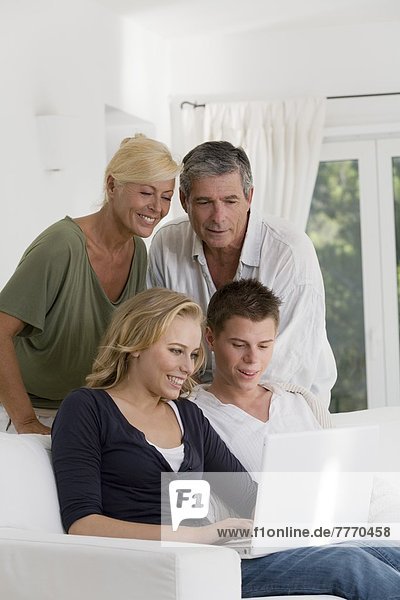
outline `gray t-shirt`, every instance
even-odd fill
[[[90,371],[101,338],[115,308],[128,298],[145,289],[145,280],[147,257],[145,245],[142,239],[135,236],[135,251],[128,280],[118,300],[111,303],[90,264],[86,249],[86,239],[80,227],[69,217],[65,217],[41,233],[26,250],[15,272],[0,294],[0,310],[25,322],[26,326],[15,340],[15,347],[24,383],[35,408],[57,408],[67,392],[84,384],[85,378]]]

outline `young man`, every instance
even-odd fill
[[[212,383],[198,387],[191,398],[198,405],[230,449],[250,472],[261,472],[262,445],[265,435],[272,433],[318,429],[329,425],[330,419],[327,409],[309,392],[298,387],[302,392],[289,392],[278,384],[270,382],[260,383],[261,377],[271,360],[278,331],[280,301],[275,294],[255,279],[233,281],[219,289],[210,300],[207,313],[206,341],[214,354],[215,366]]]
[[[219,289],[210,300],[207,315],[206,339],[215,356],[214,378],[211,385],[199,386],[191,398],[202,410],[214,428],[247,470],[254,473],[260,471],[263,439],[267,433],[316,429],[329,426],[329,413],[323,404],[305,390],[300,393],[287,392],[282,386],[268,382],[260,384],[261,375],[271,360],[278,330],[280,301],[271,291],[256,280],[239,280],[227,284]],[[352,544],[337,544],[296,548],[254,559],[242,561],[242,577],[243,597],[329,594],[350,600],[370,600],[378,598],[400,598],[400,549],[392,544],[378,543],[377,547]],[[213,509],[225,509],[218,504]]]
[[[298,384],[309,389],[329,406],[331,389],[336,379],[335,361],[326,336],[324,288],[320,269],[314,248],[308,236],[287,221],[273,217],[263,220],[252,207],[253,190],[251,166],[244,150],[225,141],[213,141],[201,144],[188,153],[183,160],[183,170],[180,177],[180,195],[182,205],[188,216],[170,222],[154,235],[149,254],[148,286],[163,287],[182,292],[194,298],[206,313],[208,302],[215,291],[230,281],[242,278],[254,278],[275,291],[282,301],[280,332],[273,358],[265,378]],[[209,359],[203,382],[211,381],[212,365]]]

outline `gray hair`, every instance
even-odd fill
[[[250,162],[245,152],[242,147],[235,147],[231,143],[224,141],[209,141],[199,145],[186,154],[183,160],[183,169],[180,176],[180,188],[186,198],[190,196],[193,181],[204,177],[217,176],[229,173],[238,172],[241,178],[242,186],[244,194],[247,197],[253,186],[253,180]]]

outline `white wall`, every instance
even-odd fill
[[[0,163],[2,187],[0,214],[2,229],[0,240],[0,289],[12,273],[24,249],[42,229],[66,215],[79,216],[96,210],[102,198],[102,179],[106,160],[105,105],[113,106],[146,121],[154,122],[157,137],[168,143],[168,121],[163,115],[168,114],[167,91],[164,84],[168,73],[164,44],[158,36],[137,29],[134,24],[117,17],[90,0],[3,0],[0,7],[0,61],[1,83],[0,106]],[[68,137],[73,143],[72,158],[60,172],[46,172],[42,167],[35,115],[52,114],[73,117]]]
[[[349,25],[340,25],[280,30],[274,29],[232,34],[212,34],[200,37],[192,35],[171,42],[171,62],[173,66],[171,84],[173,133],[172,144],[179,152],[183,146],[180,129],[179,104],[184,100],[201,102],[213,101],[260,100],[312,95],[333,96],[390,92],[400,92],[400,54],[399,50],[400,22],[383,22]],[[400,95],[380,101],[374,100],[329,101],[327,112],[327,126],[338,126],[342,124],[386,121],[400,118]]]
[[[0,69],[2,80],[0,99],[0,148],[2,183],[0,257],[0,288],[8,279],[25,247],[44,227],[67,214],[78,216],[95,210],[102,197],[102,177],[106,159],[105,105],[112,106],[154,126],[155,136],[179,150],[173,139],[176,127],[170,132],[170,100],[174,115],[181,100],[206,100],[261,99],[314,94],[331,95],[399,91],[400,53],[397,48],[400,37],[400,22],[277,30],[266,30],[237,34],[190,35],[168,40],[137,26],[133,20],[119,18],[91,0],[2,0],[0,11]],[[59,172],[45,172],[42,166],[35,117],[38,113],[72,116],[73,158],[69,166]],[[335,126],[349,118],[348,110],[339,112],[332,106],[327,115]],[[394,115],[400,108],[400,96],[391,99]],[[350,119],[361,116],[360,109],[354,108]]]
[[[198,99],[209,97],[224,99],[228,96],[232,99],[263,99],[267,97],[286,97],[296,95],[336,95],[362,93],[371,93],[379,91],[400,91],[398,77],[400,58],[398,42],[400,34],[400,22],[379,22],[372,24],[350,25],[279,30],[263,30],[238,34],[215,34],[205,37],[189,36],[173,41],[171,45],[171,64],[175,67],[172,72],[171,92],[175,95],[189,95]]]

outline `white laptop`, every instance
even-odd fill
[[[252,474],[259,484],[254,517],[254,526],[252,536],[249,540],[230,540],[227,544],[237,548],[243,558],[250,558],[295,547],[318,545],[327,543],[349,541],[362,537],[364,532],[356,529],[367,524],[374,474],[377,466],[379,427],[367,426],[269,435],[265,441],[263,450],[262,473]],[[335,527],[353,527],[346,534],[343,529],[338,537],[338,528],[331,537],[326,534]],[[309,530],[309,537],[304,537],[305,530]]]

